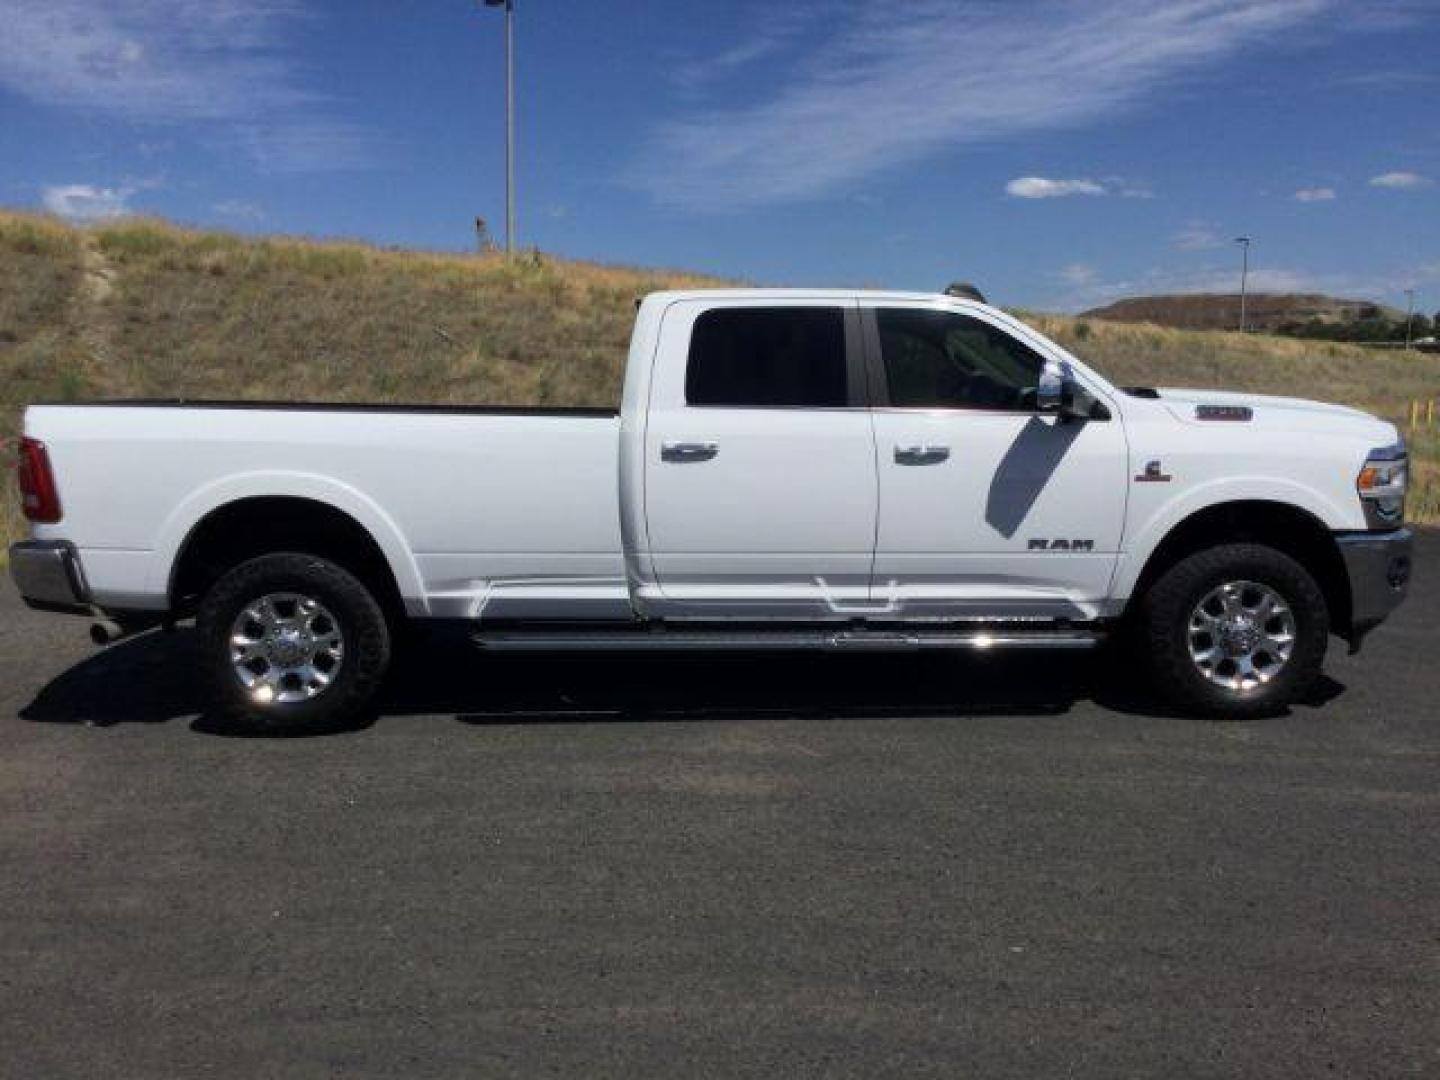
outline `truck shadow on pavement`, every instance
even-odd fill
[[[375,715],[320,735],[359,731],[393,716],[443,715],[472,726],[556,723],[885,717],[1056,716],[1087,700],[1113,712],[1175,717],[1149,694],[1138,675],[1111,653],[1030,652],[1005,654],[858,654],[562,655],[496,655],[479,652],[461,630],[428,628],[418,631],[397,659]],[[193,731],[234,737],[257,732],[205,714],[190,631],[146,633],[93,654],[52,679],[18,715],[35,723],[106,726],[190,719]],[[1344,686],[1326,677],[1306,704],[1322,704],[1344,692]]]

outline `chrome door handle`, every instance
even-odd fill
[[[707,461],[717,456],[719,447],[717,442],[663,442],[661,446],[661,460],[665,462],[678,463],[687,463]]]
[[[937,444],[912,444],[908,445],[896,445],[894,449],[894,459],[897,464],[908,465],[926,465],[942,463],[950,457],[950,450],[948,446]]]

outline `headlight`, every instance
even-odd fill
[[[1408,485],[1408,454],[1403,438],[1392,445],[1371,450],[1356,480],[1357,492],[1361,498],[1368,524],[1373,528],[1389,528],[1403,523],[1405,498]]]

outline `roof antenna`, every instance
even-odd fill
[[[944,295],[965,299],[969,299],[982,303],[988,303],[984,296],[976,286],[967,282],[953,282],[944,289]]]

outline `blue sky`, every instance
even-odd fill
[[[999,303],[1072,310],[1132,293],[1234,289],[1239,261],[1232,237],[1252,234],[1255,288],[1320,290],[1399,303],[1412,286],[1424,311],[1440,308],[1440,0],[729,0],[518,0],[520,241],[560,255],[706,271],[764,284],[937,288],[956,278],[975,280]],[[380,243],[460,250],[473,245],[472,217],[503,223],[503,43],[500,13],[461,0],[0,0],[0,204],[49,209],[81,221],[134,211],[244,231],[360,237]]]

